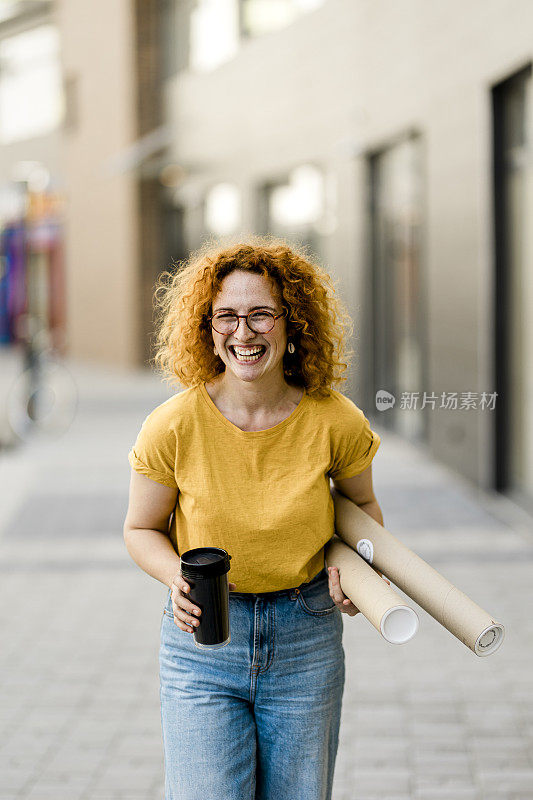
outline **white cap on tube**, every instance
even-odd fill
[[[389,642],[395,644],[403,644],[410,640],[417,632],[419,625],[419,620],[418,616],[414,610],[408,606],[395,606],[386,611],[381,620],[380,625],[382,636]]]
[[[495,624],[485,629],[478,637],[475,644],[475,653],[479,656],[486,656],[491,654],[497,650],[501,645],[503,641],[505,631],[503,625],[499,624]]]

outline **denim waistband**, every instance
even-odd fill
[[[230,595],[235,596],[239,596],[250,599],[254,598],[273,599],[277,597],[289,596],[294,592],[295,588],[300,588],[309,586],[327,578],[327,570],[325,565],[321,570],[311,581],[305,582],[296,587],[268,592],[254,593],[230,592]]]

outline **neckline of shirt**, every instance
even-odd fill
[[[299,416],[305,406],[308,396],[305,387],[303,387],[303,394],[298,404],[289,416],[274,426],[266,429],[254,431],[244,431],[225,417],[215,404],[206,389],[204,381],[199,386],[200,395],[208,407],[218,420],[235,433],[244,438],[263,438],[275,434],[293,422],[295,418]]]

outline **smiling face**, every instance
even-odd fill
[[[226,376],[229,377],[228,371],[239,380],[248,382],[258,380],[284,380],[283,371],[283,358],[287,343],[285,318],[278,318],[269,333],[256,333],[248,327],[245,319],[240,319],[238,328],[234,333],[225,335],[212,329],[213,340],[219,355],[226,366]],[[283,311],[279,289],[273,291],[270,281],[261,275],[243,270],[235,270],[223,279],[220,291],[213,300],[212,313],[223,310],[243,315],[255,308],[267,310],[277,315]],[[262,350],[256,357],[246,356],[245,352],[258,345]]]

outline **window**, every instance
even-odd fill
[[[422,253],[423,187],[422,139],[415,134],[399,140],[389,147],[369,157],[371,188],[371,257],[373,296],[373,337],[374,350],[373,367],[374,371],[373,394],[382,389],[396,395],[396,406],[383,415],[383,424],[392,426],[398,433],[414,441],[421,441],[426,435],[427,420],[423,412],[399,413],[401,393],[420,392],[420,403],[425,389],[425,296]]]
[[[323,4],[324,0],[241,0],[241,32],[243,36],[255,36],[267,33],[288,26],[303,13],[313,10]]]
[[[202,72],[212,70],[231,58],[236,54],[238,47],[238,0],[200,0],[191,15],[190,22],[190,66],[192,70]]]
[[[241,225],[241,195],[238,187],[229,183],[219,183],[210,189],[206,196],[204,218],[205,228],[210,232],[219,236],[228,235],[237,231]]]
[[[332,176],[325,176],[323,172],[312,164],[303,164],[292,170],[286,180],[266,183],[260,195],[261,211],[260,227],[265,231],[308,246],[319,258],[322,253],[322,237],[333,233],[336,225],[335,211],[336,189]]]
[[[59,126],[64,116],[64,105],[59,54],[59,34],[55,26],[43,25],[0,41],[0,142],[6,144],[46,134]]]

